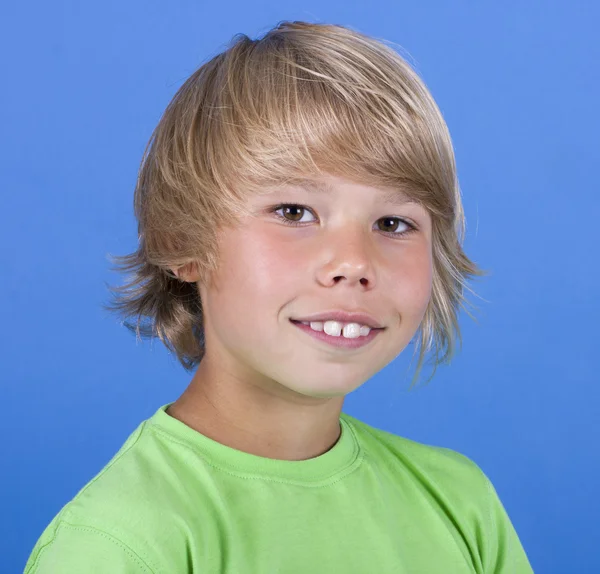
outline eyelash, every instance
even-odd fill
[[[295,207],[307,210],[314,214],[311,209],[306,206],[299,204],[280,204],[269,209],[269,213],[274,213],[284,224],[292,226],[303,226],[308,222],[297,222],[286,219],[285,217],[274,212],[286,207]],[[401,232],[402,233],[381,231],[381,233],[394,237],[396,239],[403,238],[412,233],[418,231],[417,227],[409,221],[399,217],[393,216],[387,216],[381,219],[397,219],[408,227],[407,231]]]

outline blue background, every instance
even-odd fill
[[[157,341],[141,343],[100,306],[108,300],[105,283],[120,284],[123,278],[111,271],[107,255],[128,253],[136,247],[137,233],[132,207],[133,187],[144,146],[171,97],[198,65],[224,48],[236,32],[259,36],[282,19],[338,23],[401,44],[437,100],[453,136],[467,219],[466,252],[492,275],[471,285],[484,300],[468,296],[478,308],[478,324],[461,312],[464,345],[449,367],[440,367],[431,384],[408,392],[411,348],[346,399],[344,411],[370,424],[418,441],[452,448],[472,458],[492,480],[514,524],[536,573],[600,573],[598,502],[600,380],[594,365],[600,319],[598,262],[600,201],[597,171],[600,160],[598,3],[433,1],[265,1],[217,3],[182,1],[36,2],[5,4],[0,32],[2,83],[0,113],[1,364],[2,436],[0,571],[20,573],[35,542],[55,514],[103,467],[139,423],[182,392],[191,378]]]

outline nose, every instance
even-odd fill
[[[320,279],[323,284],[328,286],[334,283],[342,282],[353,286],[358,283],[364,286],[374,287],[374,256],[369,244],[370,240],[363,231],[359,230],[346,229],[342,231],[332,232],[327,238],[323,238],[324,263],[321,267],[319,273]]]

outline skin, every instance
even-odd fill
[[[227,228],[220,237],[220,265],[209,286],[203,283],[192,265],[172,270],[185,280],[198,283],[205,313],[206,353],[187,389],[166,413],[219,443],[258,456],[283,460],[306,460],[323,454],[333,447],[341,435],[339,419],[345,397],[396,358],[409,343],[421,323],[431,295],[432,272],[431,219],[427,209],[417,204],[396,205],[382,201],[382,190],[331,176],[320,178],[334,187],[328,193],[316,193],[300,187],[281,187],[266,196],[248,198],[253,213],[237,227]],[[288,321],[331,309],[368,312],[386,327],[368,346],[353,350],[336,349],[314,339]],[[406,218],[418,227],[418,231],[399,238],[390,235],[409,229],[399,220],[380,221],[389,217]],[[305,210],[284,208],[272,214],[267,211],[281,203],[300,204]],[[276,214],[303,225],[287,226]]]

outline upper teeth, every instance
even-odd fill
[[[356,323],[347,323],[331,320],[330,321],[320,322],[307,322],[301,321],[302,324],[309,325],[314,331],[323,331],[329,335],[336,337],[342,335],[346,338],[356,338],[360,336],[367,336],[372,328]]]

